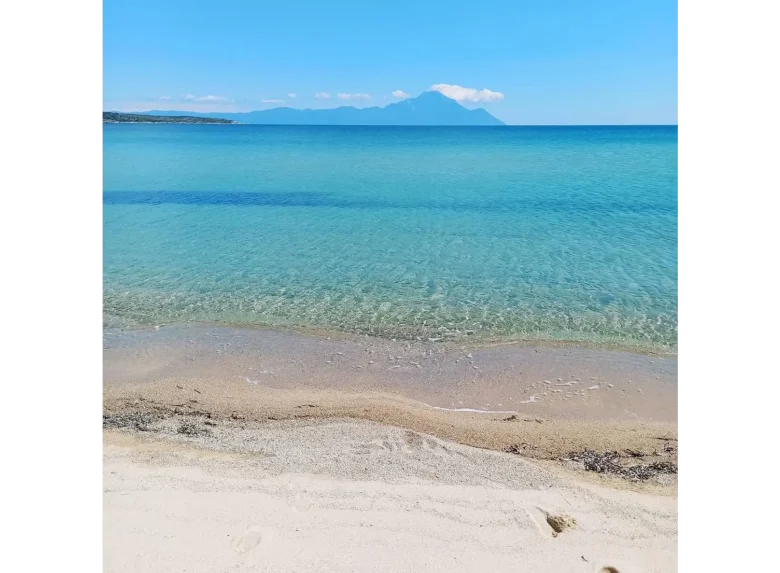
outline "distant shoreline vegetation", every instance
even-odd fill
[[[103,112],[103,123],[167,123],[190,124],[234,124],[238,122],[232,120],[219,118],[187,116],[168,116],[111,112]]]

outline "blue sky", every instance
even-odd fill
[[[435,87],[468,107],[483,107],[508,124],[677,124],[677,3],[664,0],[631,0],[467,2],[431,0],[385,2],[303,1],[280,2],[223,0],[219,2],[167,0],[163,2],[104,0],[104,108],[131,111],[166,109],[197,111],[245,111],[286,105],[303,108],[384,105]]]

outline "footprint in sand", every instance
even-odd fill
[[[262,543],[268,541],[270,537],[270,532],[259,525],[249,525],[243,535],[233,541],[232,544],[233,549],[238,553],[242,554],[250,551]]]
[[[576,520],[572,517],[566,514],[553,514],[539,507],[535,506],[530,508],[525,509],[527,515],[535,524],[542,535],[546,537],[549,536],[556,537],[561,533],[568,529],[576,527]]]

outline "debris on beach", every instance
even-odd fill
[[[555,537],[567,529],[576,527],[576,519],[566,514],[555,514],[545,513],[546,521],[553,531],[552,535]]]
[[[506,418],[503,418],[499,421],[510,422],[520,421],[520,417],[519,419],[517,415],[514,414]],[[544,422],[544,420],[539,418],[523,418],[522,421],[525,422],[535,422],[540,424]]]
[[[207,428],[203,428],[194,423],[190,421],[183,421],[179,426],[176,433],[191,436],[205,435],[210,433],[210,430]]]
[[[512,454],[519,455],[523,455],[525,448],[536,449],[536,446],[530,445],[526,443],[521,443],[523,444],[509,446],[505,451]]]
[[[648,464],[626,465],[621,465],[620,460],[621,456],[617,451],[600,453],[587,449],[581,452],[571,452],[562,461],[569,462],[578,462],[582,464],[585,470],[605,474],[610,474],[634,481],[644,481],[662,474],[677,474],[678,470],[677,464],[669,461],[653,462]],[[627,454],[632,458],[645,457],[644,453],[626,450]]]
[[[129,414],[103,415],[103,428],[130,429],[134,429],[140,431],[151,431],[151,425],[159,420],[159,417],[153,414],[142,412],[134,412]]]

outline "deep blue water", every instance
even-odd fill
[[[673,349],[677,342],[677,127],[503,127],[499,128],[254,126],[248,125],[108,125],[104,125],[104,307],[106,316],[132,326],[181,321],[310,327],[400,338],[469,339],[548,339]]]

